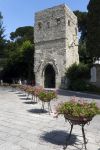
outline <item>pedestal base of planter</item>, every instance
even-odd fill
[[[50,112],[52,112],[50,100],[49,102],[44,102],[42,100],[42,109],[44,112],[44,107],[45,103],[49,104],[48,105],[48,111],[50,115]]]
[[[74,125],[80,125],[82,128],[82,133],[84,144],[84,146],[85,150],[87,150],[86,145],[88,141],[87,141],[84,130],[84,126],[91,121],[93,117],[85,119],[86,120],[81,120],[77,118],[70,118],[65,115],[64,114],[66,121],[68,121],[70,123],[71,127],[70,132],[68,138],[66,138],[66,144],[63,148],[64,150],[67,149],[68,144],[70,140],[73,128]]]

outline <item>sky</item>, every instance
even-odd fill
[[[24,26],[34,26],[34,16],[35,12],[37,12],[44,9],[59,5],[60,4],[66,4],[70,9],[74,11],[74,10],[87,11],[87,6],[89,2],[89,0],[0,0],[0,10],[3,16],[3,25],[5,28],[6,39],[7,38],[9,38],[10,33],[15,31],[16,29],[16,28]]]

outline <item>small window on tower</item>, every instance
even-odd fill
[[[42,27],[42,23],[40,22],[38,22],[38,25],[39,31]]]
[[[47,22],[47,28],[50,28],[50,22]]]
[[[62,19],[58,18],[56,20],[57,22],[57,24],[58,26],[61,22],[61,20]]]
[[[71,26],[71,23],[69,19],[68,22],[68,26]]]

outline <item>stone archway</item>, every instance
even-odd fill
[[[50,64],[49,64],[45,67],[44,74],[44,87],[47,88],[55,88],[56,84],[55,86],[56,82],[55,84],[56,80],[56,74],[54,69],[52,65]]]

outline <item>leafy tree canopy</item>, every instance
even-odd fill
[[[78,10],[76,11],[74,11],[74,12],[78,19],[78,28],[80,33],[81,33],[79,41],[79,54],[80,62],[84,63],[85,64],[91,64],[92,61],[89,53],[87,50],[86,46],[87,36],[87,12],[82,12]]]
[[[34,48],[30,41],[25,41],[22,45],[19,50],[16,50],[16,53],[14,52],[13,51],[7,60],[6,65],[4,69],[3,76],[4,80],[8,80],[7,81],[9,80],[16,79],[18,80],[19,79],[27,79],[28,81],[32,81],[32,80],[34,77],[33,67],[34,55]]]
[[[5,30],[3,26],[3,20],[2,22],[3,18],[3,17],[0,11],[0,56],[1,58],[4,54],[5,44],[6,42],[4,32]]]
[[[88,19],[87,24],[87,49],[90,54],[90,55],[94,61],[95,60],[96,60],[100,58],[100,0],[90,0],[90,1],[87,8],[88,8],[88,17],[87,21]]]
[[[23,26],[25,27],[21,27],[17,28],[15,32],[11,32],[10,36],[11,40],[17,41],[17,42],[21,43],[27,40],[31,41],[32,44],[34,39],[33,34],[33,27],[31,26]]]
[[[78,19],[78,28],[80,33],[81,31],[81,35],[80,40],[84,40],[86,38],[87,32],[87,12],[82,12],[78,10],[74,11],[74,12]]]

